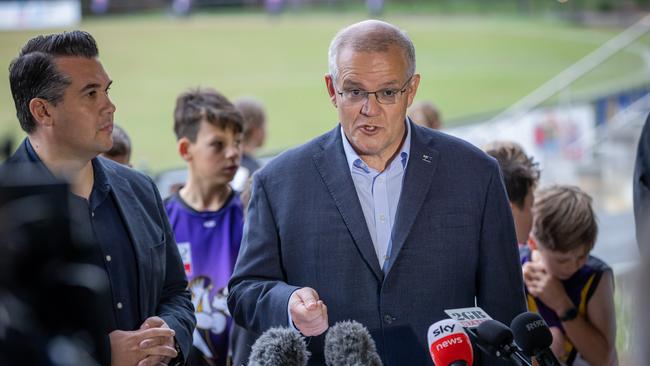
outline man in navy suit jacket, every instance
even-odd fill
[[[28,164],[33,171],[54,181],[63,180],[69,182],[72,233],[92,240],[95,244],[91,262],[104,269],[110,282],[112,302],[106,313],[93,314],[108,320],[107,341],[110,345],[110,360],[101,360],[114,366],[135,365],[184,364],[189,352],[195,320],[182,262],[158,192],[151,179],[129,168],[96,156],[111,149],[114,107],[108,95],[111,81],[99,61],[96,43],[91,34],[77,31],[32,38],[10,65],[10,82],[20,124],[28,136],[3,168],[8,170]]]
[[[325,78],[330,100],[338,111],[340,123],[333,130],[276,158],[255,175],[243,242],[230,285],[229,306],[236,323],[258,334],[273,326],[293,326],[310,339],[311,364],[323,364],[323,336],[330,324],[352,318],[368,327],[385,365],[431,365],[427,343],[427,328],[433,323],[446,317],[444,309],[480,306],[494,318],[508,324],[513,317],[526,310],[513,221],[497,162],[473,146],[445,134],[415,125],[405,117],[414,97],[421,77],[415,73],[415,54],[413,44],[405,33],[390,24],[378,21],[366,21],[346,27],[333,38],[329,52],[329,73]],[[485,356],[483,365],[497,362]]]

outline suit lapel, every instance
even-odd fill
[[[422,128],[410,122],[412,134],[409,159],[396,214],[394,226],[392,232],[392,245],[390,259],[386,272],[389,273],[407,238],[413,224],[421,209],[426,196],[430,189],[434,174],[438,164],[439,154],[432,146],[432,138],[423,133]]]
[[[346,158],[342,143],[342,138],[339,125],[334,130],[324,136],[321,146],[324,149],[313,156],[313,160],[320,175],[353,238],[354,243],[366,263],[381,283],[383,276],[367,226]]]
[[[136,195],[128,181],[119,175],[110,167],[105,164],[98,157],[98,161],[106,172],[107,178],[111,187],[115,200],[117,206],[127,230],[136,256],[138,266],[139,290],[141,300],[146,298],[148,284],[152,284],[154,280],[146,276],[151,272],[146,270],[150,265],[150,257],[151,255],[147,241],[142,238],[143,229],[146,225],[142,217],[142,211],[141,207],[137,205]],[[141,316],[145,316],[150,313],[148,307],[147,301],[139,300],[140,306]]]

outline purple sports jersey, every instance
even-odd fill
[[[228,342],[231,319],[227,307],[227,284],[232,274],[242,238],[243,224],[243,209],[239,196],[234,191],[223,207],[217,211],[198,212],[187,205],[177,193],[164,203],[176,240],[189,282],[188,287],[191,293],[197,321],[197,325],[193,335],[193,345],[210,364],[226,365]]]

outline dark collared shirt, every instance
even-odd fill
[[[88,200],[70,193],[70,209],[72,233],[73,237],[79,240],[92,240],[94,252],[91,257],[90,262],[106,270],[111,288],[113,313],[107,316],[114,317],[109,332],[116,329],[125,330],[134,330],[139,328],[142,322],[139,304],[138,277],[138,265],[133,245],[104,170],[96,158],[92,160],[94,176],[94,184]],[[40,159],[26,138],[25,142],[30,159],[49,171]]]

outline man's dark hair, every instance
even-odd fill
[[[520,208],[523,208],[525,199],[530,190],[534,188],[539,181],[540,173],[538,163],[534,162],[533,158],[528,156],[520,145],[514,142],[495,142],[489,145],[485,149],[486,153],[497,159],[501,169],[509,200]]]
[[[21,128],[28,134],[33,132],[36,127],[36,122],[29,109],[29,103],[34,98],[42,98],[55,105],[62,100],[65,88],[70,84],[70,80],[57,69],[54,61],[56,57],[72,56],[90,58],[98,57],[98,50],[95,40],[88,32],[76,31],[66,32],[48,35],[41,35],[31,39],[23,46],[19,54],[11,63],[9,67],[9,74],[11,90]]]
[[[241,133],[243,129],[243,116],[226,97],[214,89],[210,88],[196,88],[183,93],[178,96],[174,113],[174,129],[177,139],[184,137],[188,138],[191,142],[195,142],[200,126],[201,121],[205,121],[221,129],[231,129],[237,133]]]

